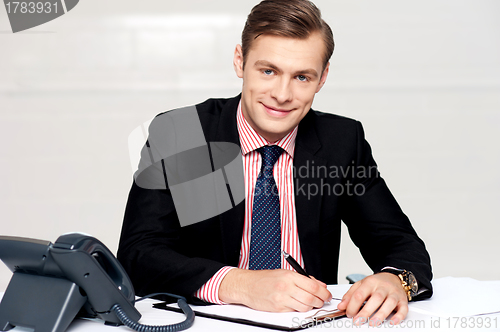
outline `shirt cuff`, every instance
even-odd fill
[[[227,266],[222,268],[218,272],[214,274],[212,278],[208,280],[205,284],[201,286],[195,294],[195,297],[206,302],[217,304],[227,304],[219,299],[219,288],[222,281],[229,271],[236,267]]]

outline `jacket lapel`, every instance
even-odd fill
[[[321,179],[312,173],[313,169],[317,170],[318,167],[327,165],[326,160],[315,155],[321,147],[317,133],[313,124],[315,115],[311,109],[301,122],[299,126],[296,141],[296,146],[294,154],[294,188],[297,226],[302,255],[304,260],[306,271],[317,278],[321,278],[320,240],[320,213],[322,201],[322,195],[320,194],[322,186]]]
[[[243,231],[245,207],[245,199],[237,205],[219,216],[220,222],[222,243],[224,254],[225,262],[233,266],[237,266],[239,259]],[[236,114],[241,95],[227,101],[222,109],[219,122],[216,133],[216,142],[224,142],[233,143],[241,146],[238,135]]]

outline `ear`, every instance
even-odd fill
[[[239,78],[243,78],[243,58],[242,45],[238,44],[235,49],[233,61],[234,71],[235,69],[236,74]]]
[[[330,62],[328,62],[324,70],[323,71],[320,81],[317,88],[316,93],[318,93],[324,85],[326,81],[329,71]]]

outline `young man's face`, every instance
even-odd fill
[[[253,43],[248,53],[244,69],[241,45],[236,46],[234,58],[234,66],[238,77],[243,78],[242,99],[242,113],[254,130],[269,141],[274,142],[282,138],[297,126],[310,109],[315,95],[325,83],[329,68],[329,63],[323,72],[323,57],[325,50],[324,42],[319,33],[313,33],[306,39],[299,39],[267,35],[260,35]]]

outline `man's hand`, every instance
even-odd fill
[[[282,269],[272,270],[255,270],[233,269],[224,277],[219,289],[219,297],[221,301],[228,303],[242,304],[257,310],[273,312],[286,312],[295,311],[304,312],[316,308],[322,307],[324,303],[331,300],[331,294],[327,289],[326,284],[315,279],[311,279],[292,271]]]
[[[407,296],[402,286],[399,278],[395,275],[390,273],[382,272],[367,277],[355,283],[343,297],[341,302],[338,306],[338,310],[346,310],[347,317],[353,317],[354,323],[360,325],[367,322],[369,317],[371,326],[376,326],[380,324],[394,311],[396,311],[390,322],[395,325],[405,318],[408,312],[408,303]],[[367,301],[363,308],[359,309],[365,301]],[[371,314],[375,315],[370,319]]]

